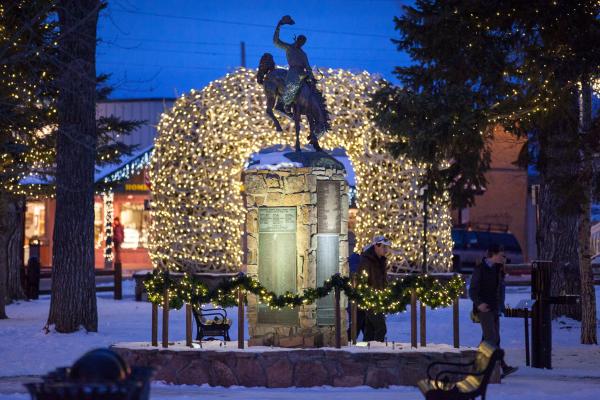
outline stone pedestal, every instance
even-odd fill
[[[348,274],[347,256],[348,252],[348,187],[345,180],[343,166],[334,164],[324,167],[311,165],[310,167],[284,168],[273,170],[246,170],[244,178],[247,209],[247,274],[258,278],[269,289],[281,294],[287,290],[302,293],[305,288],[312,288],[323,285],[323,280],[335,273]],[[249,296],[247,312],[250,339],[249,345],[269,345],[287,347],[317,347],[334,345],[335,339],[333,312],[333,294],[315,304],[303,306],[294,310],[272,311],[259,304],[254,296]],[[346,324],[346,310],[347,300],[342,294],[342,343],[347,343]]]

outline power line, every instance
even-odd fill
[[[217,46],[227,46],[236,47],[240,46],[239,42],[219,42],[197,41],[174,40],[150,38],[139,38],[121,37],[117,40],[123,40],[141,42],[151,42],[173,44],[200,45]],[[330,50],[357,51],[386,51],[395,50],[395,46],[390,41],[390,47],[385,48],[383,47],[354,47],[320,46],[306,45],[312,50]],[[246,43],[246,47],[257,48],[262,48],[266,49],[272,47],[272,43],[264,44],[250,44]],[[105,41],[100,43],[102,43],[119,47],[115,42]]]
[[[239,53],[233,53],[211,52],[205,51],[183,50],[164,49],[156,48],[152,48],[130,47],[132,48],[119,47],[125,51],[158,53],[165,53],[201,55],[218,56],[239,56]],[[394,61],[391,59],[363,58],[351,57],[353,58],[335,57],[322,57],[318,56],[314,57],[310,56],[310,60],[333,61],[368,61],[381,62]],[[260,58],[261,54],[249,53],[248,57]]]
[[[235,69],[238,66],[224,67],[216,67],[194,66],[170,65],[147,64],[131,63],[102,62],[97,62],[97,65],[116,66],[128,68],[130,67],[135,68],[145,68],[178,69],[203,70],[212,70],[221,71],[221,72]]]
[[[221,46],[239,46],[239,42],[222,42],[200,41],[171,40],[169,39],[145,38],[126,37],[119,37],[112,41],[101,41],[101,44],[114,45],[116,40],[124,40],[140,42],[154,42],[159,43],[182,44],[202,45]]]
[[[154,52],[168,53],[185,54],[207,55],[214,56],[238,56],[240,53],[230,53],[214,52],[206,51],[184,50],[162,49],[153,49],[137,47],[125,48],[127,47],[120,47],[120,49],[127,51]]]
[[[241,26],[246,26],[260,28],[274,29],[274,25],[261,24],[227,20],[214,19],[198,17],[174,15],[142,11],[136,11],[124,9],[120,9],[118,10],[112,10],[112,12],[120,13],[124,13],[136,15],[142,15],[156,17],[186,20],[232,25]],[[364,37],[372,37],[389,39],[390,35],[378,34],[362,33],[343,31],[338,31],[315,29],[307,29],[289,28],[294,31],[300,31],[320,33]]]

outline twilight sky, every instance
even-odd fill
[[[281,39],[291,43],[294,34],[304,34],[308,39],[305,49],[311,64],[323,68],[342,68],[381,74],[385,78],[396,82],[392,72],[395,65],[407,65],[409,59],[407,55],[396,50],[390,39],[399,35],[394,30],[393,17],[402,13],[401,4],[411,4],[410,0],[208,0],[108,0],[108,7],[101,15],[98,27],[97,71],[112,74],[112,82],[116,88],[112,98],[174,97],[195,88],[200,89],[209,82],[220,77],[239,66],[241,62],[240,42],[244,40],[246,47],[246,66],[255,68],[263,52],[271,52],[279,65],[286,64],[284,53],[272,45],[272,36],[275,25],[282,16],[288,14],[296,21],[296,25],[282,27]]]

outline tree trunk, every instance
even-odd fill
[[[556,203],[560,200],[560,196],[552,189],[552,185],[542,183],[540,187],[540,224],[538,228],[540,240],[540,250],[539,259],[553,262],[551,289],[551,295],[556,296],[564,294],[580,294],[580,287],[579,266],[577,237],[578,237],[578,219],[576,215],[570,216],[560,215],[556,209]],[[566,316],[577,320],[581,320],[581,309],[579,305],[556,305],[552,307],[552,317]]]
[[[8,256],[7,254],[8,244],[8,232],[7,219],[9,203],[8,195],[0,190],[0,319],[4,319],[8,318],[6,312],[6,303],[8,298],[7,287]]]
[[[554,297],[563,294],[580,294],[580,283],[578,246],[579,210],[571,208],[572,199],[565,195],[565,184],[578,176],[579,162],[578,148],[573,143],[573,129],[568,118],[558,118],[554,125],[546,130],[540,141],[540,156],[543,160],[543,167],[540,171],[541,175],[540,196],[540,223],[538,227],[538,233],[540,248],[539,259],[553,262],[551,293]],[[553,306],[552,312],[553,318],[564,315],[581,321],[581,308],[579,304]]]
[[[53,249],[52,291],[48,325],[54,324],[58,332],[74,332],[82,326],[88,331],[97,331],[97,311],[95,291],[94,258],[94,164],[96,152],[95,91],[95,65],[96,31],[100,2],[96,0],[60,0],[57,4],[61,36],[59,40],[60,58],[60,74],[58,78],[60,89],[58,100],[58,122],[56,164],[56,208]]]
[[[579,223],[579,257],[581,290],[580,299],[582,315],[581,316],[581,344],[597,344],[597,331],[596,308],[595,290],[593,280],[593,275],[591,265],[590,238],[590,203],[589,201],[584,204]],[[582,174],[587,175],[587,180],[589,184],[590,192],[592,183],[591,176],[591,165],[588,165]]]
[[[582,312],[581,339],[581,344],[597,344],[597,330],[595,290],[591,265],[591,251],[590,247],[591,235],[591,224],[590,217],[594,168],[594,159],[588,145],[582,145],[581,152],[580,182],[585,191],[584,201],[580,216],[579,227],[579,258],[581,286],[581,295],[580,299]],[[586,137],[591,126],[592,118],[592,92],[588,77],[584,75],[582,79],[582,93],[580,99],[580,116],[581,134]]]
[[[24,239],[24,220],[25,202],[24,198],[14,198],[11,200],[12,206],[10,207],[11,213],[9,220],[12,226],[12,233],[8,239],[7,253],[8,259],[7,293],[10,300],[17,300],[26,298],[21,279],[22,270],[24,265],[23,255]]]

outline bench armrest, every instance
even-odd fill
[[[207,312],[203,311],[199,313],[202,317],[213,316],[217,316],[222,318],[220,319],[224,319],[228,316],[226,314],[219,312]]]
[[[483,372],[471,372],[455,370],[442,370],[436,375],[435,379],[432,379],[436,382],[442,382],[447,383],[449,382],[449,378],[443,379],[439,379],[441,378],[445,375],[459,375],[480,376],[485,375],[485,371]]]
[[[227,317],[227,313],[225,309],[221,308],[209,308],[203,309],[201,305],[197,307],[193,307],[193,311],[198,313],[199,315],[203,317],[208,316],[218,316],[222,318],[222,319],[226,319]]]
[[[475,361],[473,361],[469,363],[459,363],[445,362],[437,361],[439,362],[434,362],[429,365],[427,369],[427,375],[430,379],[434,379],[431,374],[431,369],[436,366],[440,365],[456,367],[469,367],[473,366],[474,362]]]

